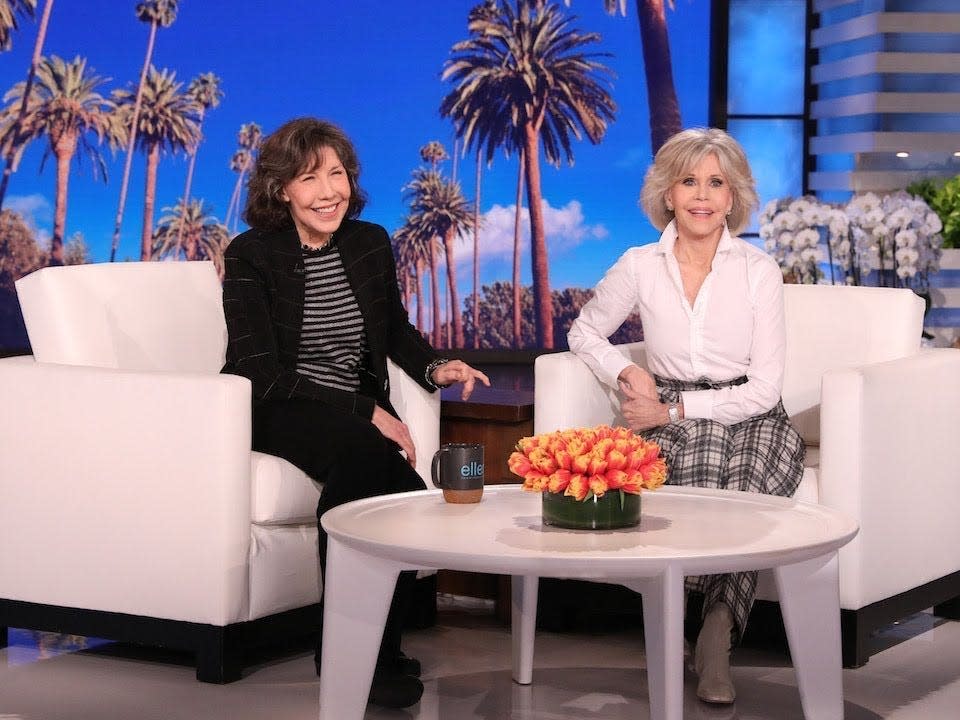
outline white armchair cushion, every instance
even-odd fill
[[[600,424],[622,424],[618,401],[612,389],[603,384],[583,362],[570,352],[540,355],[535,362],[534,432],[538,434],[563,429],[594,426]],[[642,342],[618,345],[618,350],[641,367],[646,367],[644,346]]]
[[[251,518],[254,523],[267,525],[316,522],[316,510],[323,485],[316,482],[291,463],[281,458],[254,451],[251,455]]]
[[[820,442],[820,385],[822,376],[827,369],[880,362],[915,354],[920,346],[924,303],[916,294],[906,289],[809,285],[785,285],[784,290],[787,348],[782,399],[793,424],[807,444],[815,445]]]
[[[318,602],[321,596],[322,584],[320,577],[318,549],[318,534],[315,517],[311,522],[297,525],[269,526],[253,525],[251,529],[249,593],[249,617],[257,618],[299,607],[305,607]]]
[[[33,354],[38,362],[128,369],[191,372],[218,372],[223,364],[226,345],[226,328],[222,310],[221,286],[212,262],[111,263],[43,268],[18,280],[16,286]]]

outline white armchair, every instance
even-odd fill
[[[318,627],[320,588],[315,510],[321,487],[285,460],[251,451],[251,388],[246,378],[220,374],[226,343],[220,283],[210,262],[130,263],[46,268],[19,280],[17,289],[34,356],[0,360],[0,492],[0,629],[22,627],[88,635],[195,651],[199,681],[228,682],[240,676],[244,646],[288,633],[306,633]],[[419,453],[418,471],[427,478],[429,462],[439,443],[439,393],[430,394],[391,364],[391,400],[410,427]]]
[[[807,443],[806,470],[795,498],[831,506],[858,520],[861,530],[855,539],[839,551],[841,613],[844,666],[863,665],[869,657],[868,638],[871,631],[932,605],[939,614],[960,618],[960,487],[960,453],[955,442],[960,425],[960,350],[921,350],[923,301],[908,289],[789,285],[784,288],[788,351],[783,393],[784,406]],[[570,427],[622,423],[615,394],[600,382],[579,359],[569,352],[540,356],[535,365],[535,433]],[[620,346],[625,355],[645,366],[643,342]],[[758,598],[777,598],[770,574],[762,572]]]

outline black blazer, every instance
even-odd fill
[[[225,371],[251,379],[255,403],[273,399],[306,398],[320,401],[342,410],[370,418],[376,404],[396,415],[389,401],[389,382],[386,362],[387,356],[423,387],[432,391],[437,388],[425,378],[426,367],[439,356],[410,322],[399,295],[395,263],[387,231],[376,224],[345,219],[333,237],[340,251],[346,274],[363,316],[368,349],[361,375],[361,388],[376,389],[371,395],[326,387],[295,371],[304,307],[305,269],[296,229],[268,233],[253,229],[239,235],[226,247],[223,304],[228,334]]]

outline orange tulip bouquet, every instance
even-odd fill
[[[582,529],[604,529],[639,524],[640,498],[642,490],[654,490],[664,484],[667,476],[667,467],[657,444],[645,440],[626,428],[601,425],[594,428],[558,431],[520,439],[508,462],[509,470],[523,479],[523,489],[542,493],[545,524]]]

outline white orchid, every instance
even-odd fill
[[[894,238],[897,247],[913,247],[917,244],[918,238],[918,234],[916,230],[910,228],[898,231]]]
[[[871,192],[856,195],[843,205],[831,205],[811,196],[771,200],[764,207],[760,217],[760,236],[764,241],[764,246],[785,272],[793,275],[799,282],[814,283],[824,279],[823,263],[829,269],[831,282],[858,284],[869,282],[867,276],[878,271],[876,283],[889,283],[921,289],[927,288],[929,274],[939,269],[942,222],[921,198],[900,191],[881,196]],[[840,277],[833,276],[839,270]]]
[[[880,197],[870,192],[852,198],[844,209],[854,227],[852,232],[857,249],[854,258],[862,275],[874,270],[881,270],[878,283],[883,284],[884,273],[892,271],[897,280],[894,284],[923,289],[927,286],[929,273],[938,271],[939,266],[942,223],[921,198],[899,191]]]
[[[760,235],[763,240],[765,249],[775,258],[785,273],[793,275],[799,282],[808,283],[817,282],[823,274],[819,266],[823,254],[819,249],[832,208],[811,195],[794,199],[789,198],[770,201],[765,205],[760,217]]]

